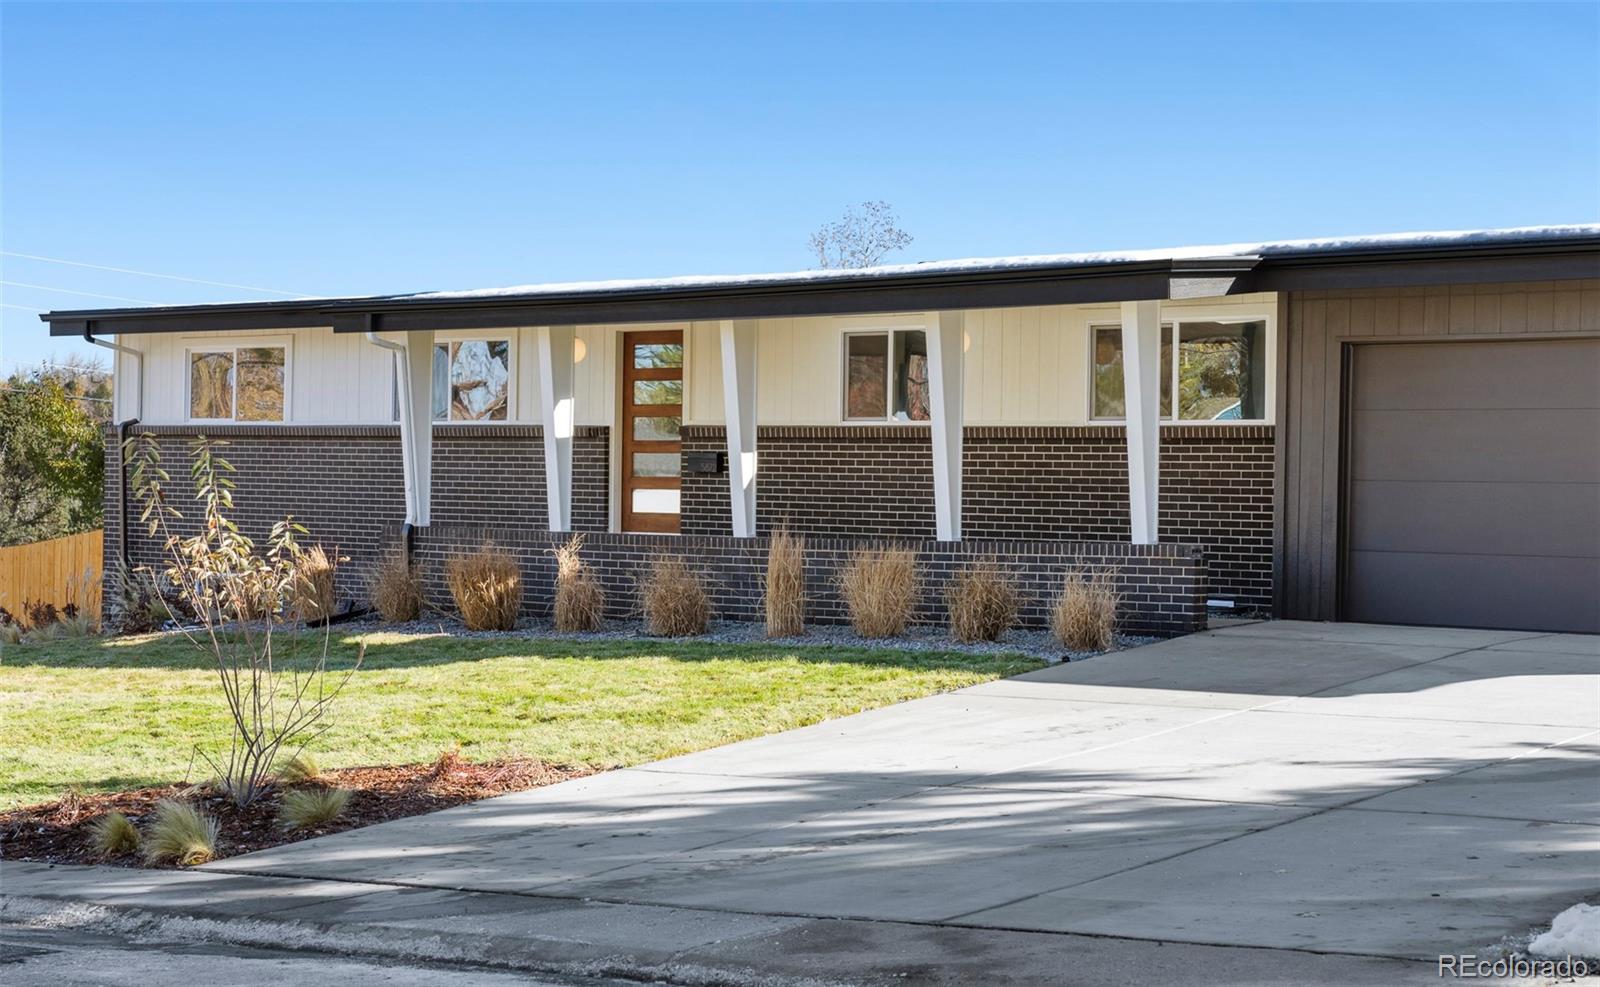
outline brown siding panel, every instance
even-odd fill
[[[1362,310],[1355,300],[1373,295],[1344,291],[1292,292],[1287,300],[1287,413],[1278,426],[1284,431],[1282,584],[1278,606],[1280,616],[1304,619],[1336,619],[1338,615],[1340,501],[1342,496],[1339,450],[1343,412],[1341,362],[1345,345],[1373,340],[1342,319],[1341,312]],[[1450,339],[1523,336],[1527,334],[1592,335],[1600,331],[1600,279],[1467,285],[1379,290],[1373,298],[1379,336]],[[1384,320],[1388,312],[1397,312],[1398,324],[1390,331]]]

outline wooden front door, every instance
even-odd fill
[[[645,331],[623,333],[620,356],[621,392],[621,525],[623,531],[676,533],[680,530],[681,436],[683,389],[683,335],[681,331]]]

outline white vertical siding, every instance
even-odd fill
[[[1089,408],[1089,326],[1120,319],[1116,304],[975,310],[963,312],[965,417],[968,424],[1077,424],[1086,421]],[[335,334],[327,328],[290,331],[127,336],[120,340],[146,352],[144,421],[173,424],[186,420],[187,348],[218,343],[289,346],[291,422],[312,424],[392,422],[393,380],[389,353],[371,345],[359,334]],[[924,312],[892,315],[763,319],[758,336],[758,420],[765,424],[838,424],[841,420],[844,332],[923,326]],[[587,353],[575,369],[576,422],[583,425],[608,425],[614,420],[620,333],[631,330],[677,329],[685,334],[685,422],[692,424],[719,424],[723,416],[719,322],[577,327]],[[448,330],[437,333],[439,341],[509,337],[513,352],[513,421],[532,423],[540,420],[537,357],[531,328],[493,331]],[[1277,304],[1273,294],[1163,303],[1163,312],[1201,316],[1256,315],[1275,321]],[[131,360],[118,359],[119,381],[131,371]],[[119,397],[119,416],[132,414]]]

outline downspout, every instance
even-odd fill
[[[397,407],[400,426],[406,509],[406,515],[401,531],[405,561],[409,564],[412,558],[414,521],[417,515],[418,491],[411,418],[406,406]],[[379,337],[375,330],[368,329],[365,334],[367,340],[374,345],[395,353],[397,387],[401,402],[409,402],[410,369],[409,362],[409,350],[405,345]]]
[[[83,335],[85,342],[129,356],[135,360],[137,367],[134,375],[135,393],[132,416],[116,423],[117,436],[118,504],[118,557],[125,573],[132,570],[128,538],[128,482],[126,468],[125,446],[129,429],[142,419],[143,385],[143,355],[141,351],[127,345],[94,338],[91,327],[86,326]],[[114,400],[116,396],[115,384],[118,380],[113,363]]]

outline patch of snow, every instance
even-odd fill
[[[1529,954],[1551,958],[1578,957],[1589,959],[1600,959],[1600,906],[1578,903],[1555,916],[1550,930],[1534,938],[1527,947]]]
[[[1282,256],[1331,251],[1512,242],[1600,235],[1600,224],[1569,224],[1482,230],[1432,231],[1132,250],[971,258],[886,265],[846,270],[838,269],[728,275],[704,275],[526,284],[496,288],[428,292],[391,297],[395,300],[442,300],[572,294],[604,294],[637,291],[736,287],[828,281],[843,281],[988,270],[1013,270],[1239,256]]]

